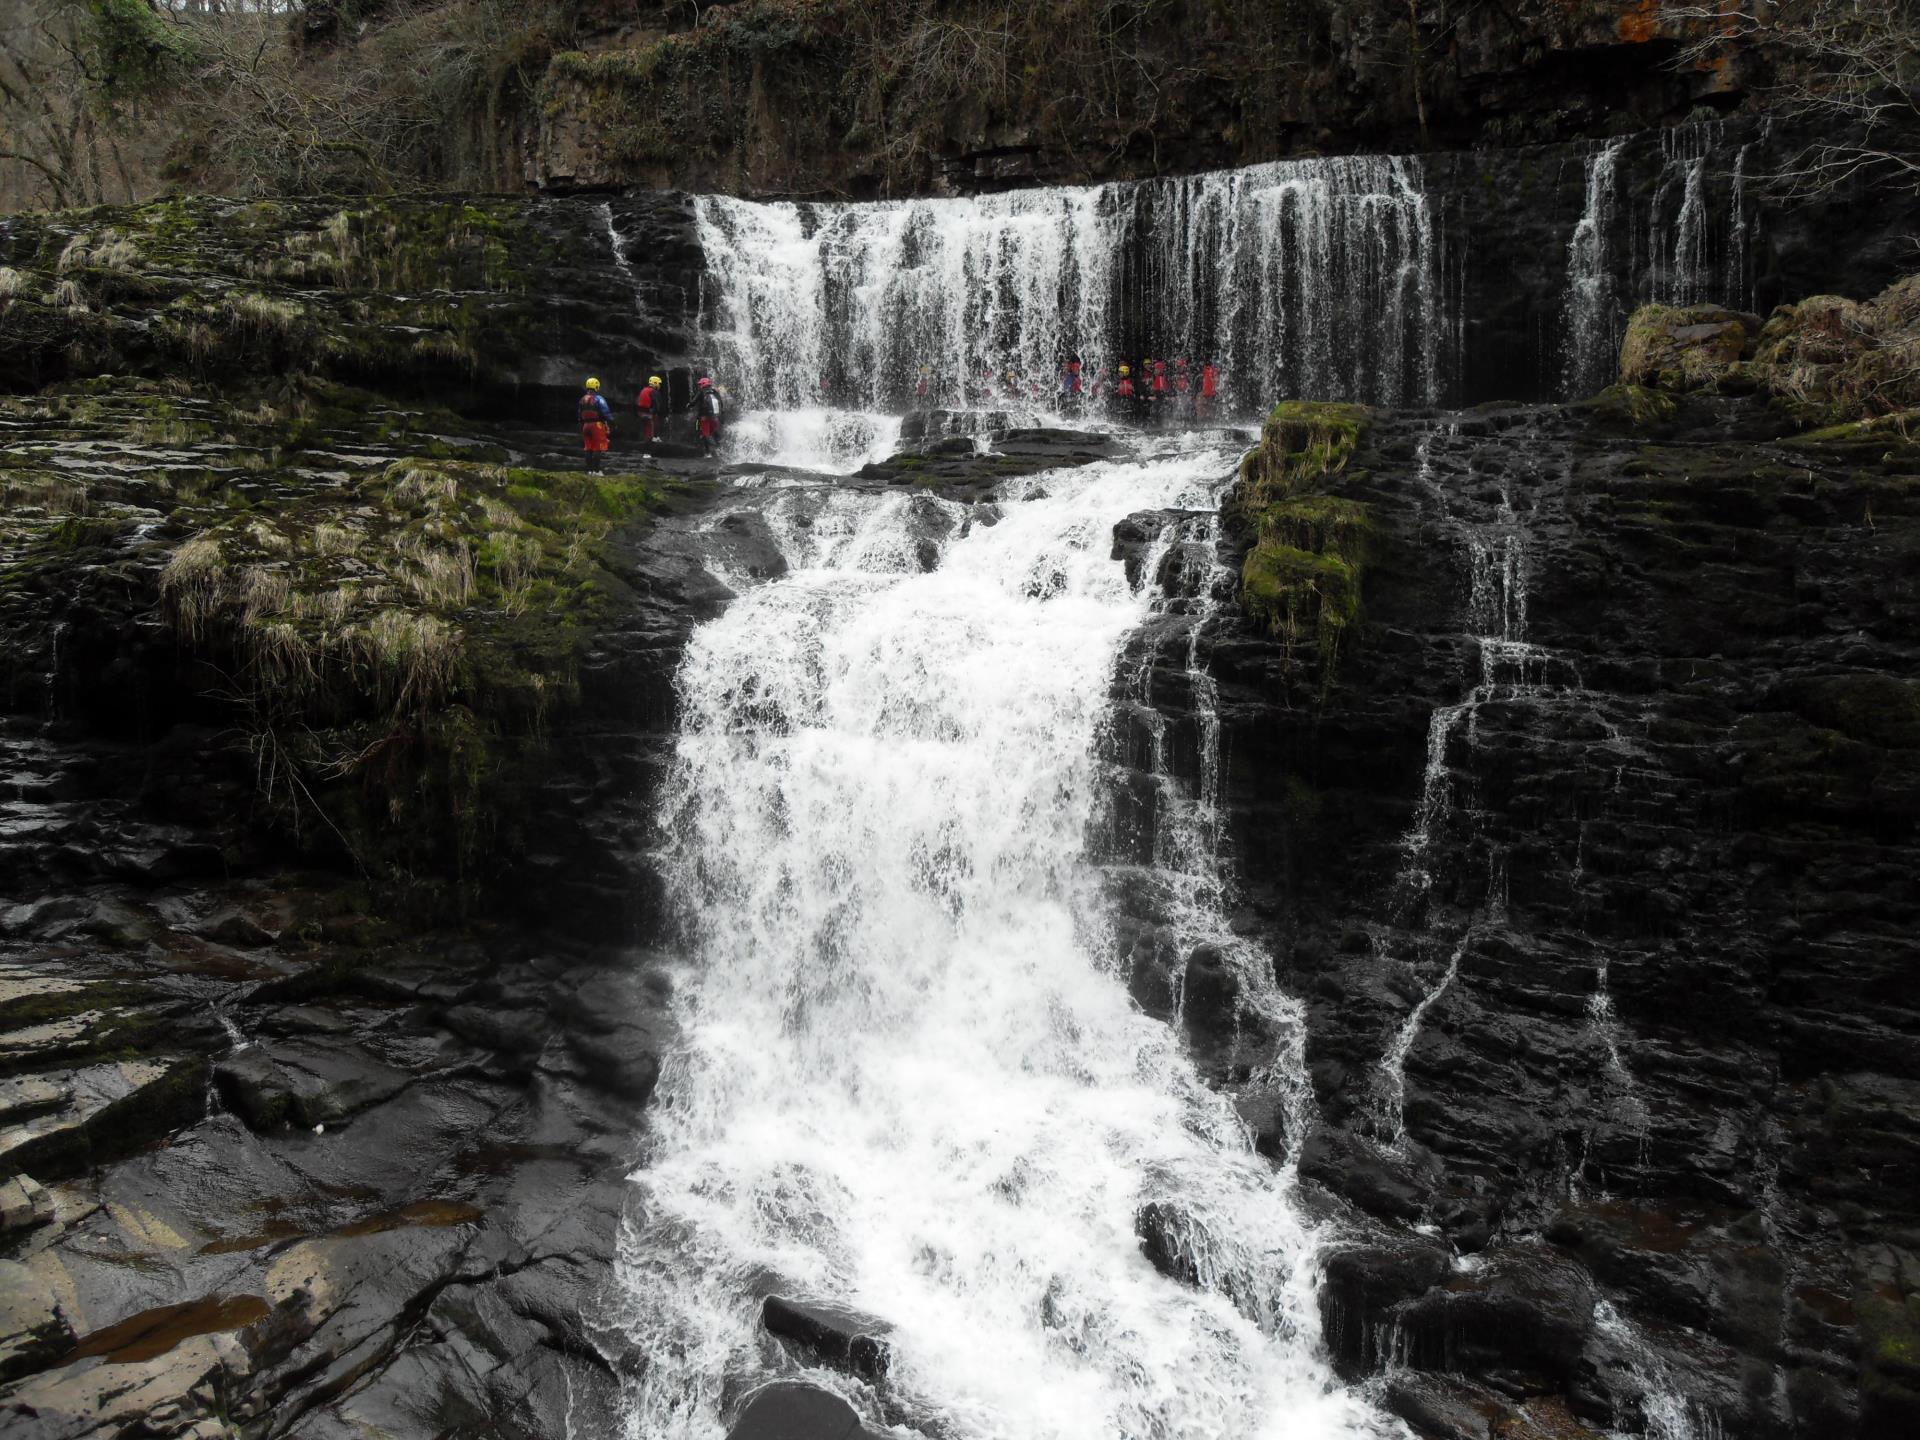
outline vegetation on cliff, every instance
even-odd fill
[[[1329,683],[1345,636],[1358,617],[1371,518],[1367,504],[1328,492],[1353,457],[1370,416],[1362,406],[1294,401],[1277,405],[1264,422],[1260,444],[1245,457],[1232,505],[1235,521],[1251,532],[1254,542],[1243,563],[1240,594],[1248,613],[1289,644],[1314,645],[1323,686]]]
[[[1683,113],[1703,94],[1724,105],[1740,95],[1723,28],[1636,0],[1521,0],[1467,26],[1444,8],[1387,0],[1064,0],[1040,6],[997,0],[559,0],[322,0],[271,8],[192,0],[30,0],[0,69],[0,129],[19,137],[0,154],[0,205],[130,202],[177,187],[233,194],[388,193],[425,186],[494,191],[527,183],[655,185],[870,194],[1037,176],[1069,180],[1181,171],[1364,143],[1381,148],[1559,138],[1615,125],[1625,90],[1642,125]],[[1698,34],[1707,46],[1694,68],[1670,69],[1666,43]],[[1619,63],[1585,70],[1566,60],[1605,51]]]
[[[520,206],[500,201],[369,200],[338,205],[259,200],[248,203],[197,197],[124,208],[17,217],[0,224],[0,311],[8,336],[0,351],[0,384],[29,385],[67,376],[114,371],[213,378],[296,371],[362,382],[413,380],[444,390],[449,374],[471,382],[516,356],[541,313],[524,292],[525,278],[552,258],[552,245],[526,228]]]
[[[1920,276],[1912,276],[1865,302],[1824,294],[1779,307],[1765,322],[1714,306],[1683,308],[1643,305],[1629,322],[1620,357],[1620,386],[1607,394],[1635,421],[1670,417],[1673,395],[1705,390],[1739,394],[1759,392],[1809,430],[1832,438],[1883,430],[1909,437],[1920,418]]]

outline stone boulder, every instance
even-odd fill
[[[841,1307],[797,1301],[776,1295],[767,1297],[762,1310],[763,1323],[769,1333],[798,1343],[824,1362],[873,1382],[885,1377],[892,1357],[885,1323]]]
[[[1757,317],[1714,305],[1675,307],[1652,304],[1640,307],[1629,321],[1620,356],[1620,382],[1625,385],[1684,392],[1734,384],[1736,367],[1750,353],[1762,327]]]
[[[767,1385],[751,1395],[728,1435],[728,1440],[877,1440],[877,1433],[865,1426],[848,1402],[829,1392],[803,1383],[784,1381]]]
[[[221,1096],[255,1131],[269,1131],[291,1125],[310,1127],[343,1119],[395,1095],[410,1083],[412,1076],[377,1059],[358,1046],[321,1044],[295,1040],[254,1045],[236,1051],[215,1064],[215,1081]]]

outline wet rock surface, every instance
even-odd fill
[[[1691,400],[1652,433],[1594,411],[1501,410],[1376,418],[1334,494],[1366,503],[1374,524],[1360,630],[1327,684],[1312,658],[1230,611],[1209,637],[1243,930],[1270,948],[1282,987],[1302,999],[1318,1120],[1304,1137],[1252,1116],[1256,1141],[1278,1155],[1298,1143],[1302,1177],[1371,1217],[1362,1241],[1330,1258],[1323,1304],[1335,1357],[1354,1375],[1394,1365],[1393,1406],[1425,1435],[1572,1434],[1643,1426],[1660,1405],[1745,1436],[1899,1434],[1914,1399],[1901,1350],[1910,1332],[1920,1037],[1904,999],[1920,808],[1920,665],[1912,625],[1920,531],[1913,451],[1878,436],[1794,442],[1752,402]],[[1200,718],[1185,655],[1145,649],[1161,750],[1193,755]],[[1207,957],[1161,956],[1133,972],[1141,1004],[1162,1009]],[[1239,1036],[1229,1000],[1194,1040],[1233,1080]],[[1151,795],[1121,831],[1152,836]]]
[[[36,584],[9,589],[0,795],[0,1133],[0,1428],[23,1437],[248,1433],[440,1433],[450,1424],[527,1437],[563,1433],[571,1413],[611,1413],[614,1378],[593,1333],[643,1109],[671,1038],[672,967],[643,943],[659,926],[658,894],[646,885],[647,791],[671,741],[672,674],[687,632],[731,594],[705,567],[698,487],[687,505],[609,537],[606,566],[621,584],[580,657],[577,692],[550,716],[525,820],[538,845],[505,849],[486,904],[460,919],[437,907],[413,913],[328,852],[284,831],[259,801],[253,762],[155,614],[165,539],[118,524],[81,563],[41,566]],[[38,545],[32,517],[7,539]]]
[[[877,1433],[864,1426],[853,1408],[838,1396],[805,1383],[785,1381],[767,1385],[751,1395],[728,1434],[729,1440],[877,1440]]]
[[[876,1383],[886,1376],[891,1357],[884,1323],[846,1309],[773,1295],[763,1303],[762,1320],[769,1333],[796,1343],[819,1360]]]

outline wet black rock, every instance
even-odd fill
[[[850,1405],[836,1395],[805,1383],[782,1381],[762,1387],[751,1395],[728,1434],[728,1440],[879,1440],[879,1434],[865,1426]]]
[[[768,1332],[796,1343],[820,1361],[876,1383],[887,1375],[891,1358],[886,1324],[845,1308],[771,1295],[763,1302],[762,1319]]]
[[[1743,400],[1692,400],[1650,437],[1620,415],[1516,409],[1378,419],[1336,493],[1369,505],[1375,528],[1359,626],[1327,685],[1279,639],[1236,616],[1210,635],[1236,877],[1247,916],[1306,1012],[1306,1057],[1322,1119],[1301,1152],[1301,1177],[1388,1224],[1429,1229],[1403,1241],[1372,1233],[1328,1323],[1347,1364],[1377,1365],[1363,1328],[1383,1326],[1408,1362],[1511,1391],[1522,1373],[1589,1424],[1636,1411],[1649,1388],[1680,1395],[1731,1434],[1884,1435],[1917,1391],[1898,1361],[1920,1275],[1914,1247],[1920,1035],[1905,1004],[1906,936],[1920,915],[1920,730],[1914,728],[1920,460],[1883,441],[1782,441],[1778,418]],[[1183,656],[1143,643],[1159,725],[1179,744],[1196,725]],[[1421,1274],[1437,1242],[1473,1261],[1420,1293],[1397,1293],[1384,1280]],[[1150,832],[1154,810],[1122,776],[1115,813]]]

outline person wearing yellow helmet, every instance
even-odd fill
[[[643,444],[649,444],[657,438],[658,419],[667,406],[667,400],[663,390],[663,379],[657,375],[651,375],[646,385],[638,393],[636,404],[639,417],[640,439]]]
[[[588,470],[598,471],[601,467],[601,457],[608,451],[611,426],[611,413],[606,401],[600,393],[601,383],[598,378],[588,377],[577,408]]]

